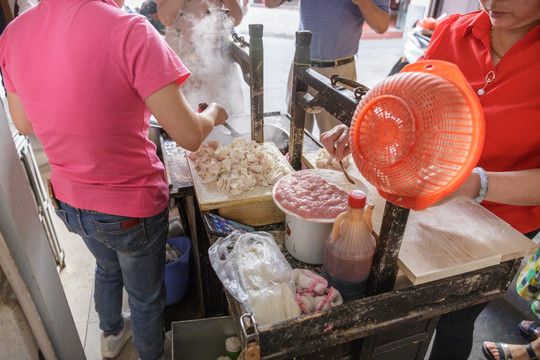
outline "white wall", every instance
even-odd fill
[[[478,0],[462,0],[458,1],[452,0],[446,0],[441,7],[440,12],[441,14],[445,13],[449,15],[458,13],[463,14],[480,9],[480,4]]]
[[[432,1],[430,0],[411,0],[409,6],[419,6],[424,7],[428,9],[429,9],[430,6]]]

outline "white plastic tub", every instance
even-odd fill
[[[285,245],[288,252],[295,258],[307,264],[319,265],[323,263],[324,258],[325,242],[332,230],[333,223],[334,219],[305,219],[286,211],[286,230]]]

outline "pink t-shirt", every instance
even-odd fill
[[[23,103],[26,114],[43,146],[52,168],[51,179],[57,198],[75,207],[117,215],[136,217],[148,217],[159,213],[168,203],[168,185],[162,164],[156,154],[156,147],[147,137],[150,113],[143,100],[154,92],[173,82],[180,85],[190,74],[178,58],[144,17],[125,13],[111,0],[42,0],[40,4],[24,13],[9,25],[0,39],[0,61],[7,90],[17,93]]]

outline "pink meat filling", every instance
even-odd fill
[[[275,192],[275,198],[282,207],[299,216],[305,218],[334,218],[341,213],[346,211],[348,194],[334,185],[327,182],[320,176],[316,174],[308,172],[299,172],[287,176],[280,181]]]

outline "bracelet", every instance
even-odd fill
[[[483,168],[479,167],[477,167],[472,170],[480,175],[480,189],[478,194],[477,197],[473,198],[469,198],[470,201],[474,203],[479,204],[483,201],[487,193],[488,189],[488,176],[486,172]]]

